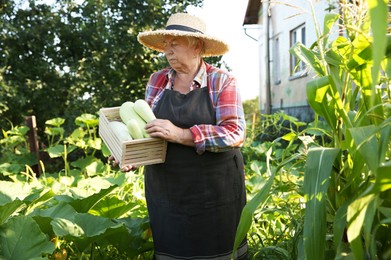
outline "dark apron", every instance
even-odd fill
[[[245,193],[243,159],[239,149],[234,149],[227,152],[213,153],[207,151],[201,155],[196,153],[195,148],[173,143],[168,143],[166,159],[165,163],[145,166],[145,191],[155,249],[156,258],[166,259],[197,256],[203,258],[207,257],[211,259],[225,259],[225,255],[232,251],[236,229],[240,218],[241,211],[246,202]],[[206,87],[191,91],[187,94],[182,94],[176,91],[170,90],[165,91],[154,112],[157,118],[170,120],[176,127],[187,128],[201,124],[216,124],[215,112]]]

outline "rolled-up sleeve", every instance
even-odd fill
[[[244,145],[246,125],[245,121],[243,108],[239,90],[234,77],[233,77],[226,74],[218,77],[210,82],[217,85],[217,87],[210,88],[210,94],[215,106],[216,120],[216,125],[204,124],[196,125],[190,128],[196,147],[197,154],[201,154],[206,151],[217,152],[222,152]]]

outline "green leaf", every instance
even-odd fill
[[[120,218],[122,217],[132,209],[138,207],[138,204],[130,202],[127,202],[121,199],[116,196],[106,196],[95,205],[89,212],[91,214],[108,218]]]
[[[339,16],[338,14],[330,13],[326,13],[326,14],[324,18],[323,35],[323,47],[325,48],[327,43],[328,37],[328,35],[332,27],[335,23],[338,20]]]
[[[364,259],[364,255],[363,248],[360,235],[362,230],[365,224],[365,236],[367,240],[370,232],[370,227],[372,224],[374,215],[376,211],[377,201],[377,196],[374,194],[370,194],[359,198],[354,201],[348,206],[347,215],[348,227],[347,231],[348,241],[351,242],[353,252],[356,259]]]
[[[376,179],[375,183],[371,191],[372,192],[378,193],[379,192],[383,192],[387,190],[391,189],[391,164],[389,161],[388,163],[377,168]]]
[[[2,245],[0,248],[0,258],[8,259],[21,260],[37,257],[42,257],[42,254],[50,254],[55,250],[54,244],[50,242],[49,238],[41,232],[37,223],[30,216],[16,216],[8,221],[8,222],[0,226],[0,244]]]
[[[306,89],[308,101],[311,107],[314,111],[325,119],[331,129],[335,129],[336,123],[336,116],[334,110],[335,100],[331,99],[329,94],[330,84],[328,75],[323,77],[319,78],[309,81],[306,86]]]
[[[111,153],[107,146],[104,142],[100,142],[102,143],[102,146],[101,147],[103,156],[108,157],[112,154]]]
[[[358,150],[365,160],[365,161],[373,173],[376,173],[380,161],[379,154],[379,147],[375,133],[376,133],[376,127],[372,125],[368,126],[353,128],[349,129],[355,144]]]
[[[268,180],[256,195],[247,203],[243,209],[237,229],[235,239],[233,251],[234,256],[238,247],[246,237],[248,231],[251,226],[252,222],[252,217],[254,213],[261,204],[264,204],[269,196],[270,190],[274,180],[275,175],[275,171],[271,172],[270,165],[269,166],[270,156],[272,152],[271,147],[267,152],[267,166],[268,172],[270,176]]]
[[[372,88],[374,94],[375,92],[375,87],[378,83],[380,67],[381,61],[384,59],[387,41],[387,37],[388,15],[388,0],[367,0],[369,10],[371,25],[371,30],[373,35],[374,41],[372,50],[373,56],[372,83],[373,81]]]
[[[77,224],[73,221],[67,220],[69,219],[60,218],[56,218],[51,221],[51,224],[53,228],[54,233],[58,236],[62,237],[63,236],[67,236],[80,237],[84,236],[84,230]]]
[[[290,132],[281,137],[282,139],[287,141],[291,141],[296,138],[297,135],[293,132]]]
[[[387,153],[389,153],[389,148],[391,144],[391,117],[389,117],[380,124],[382,125],[379,125],[380,130],[379,145],[379,154],[380,162],[385,162],[385,161],[387,157]]]
[[[0,225],[7,221],[9,217],[23,209],[25,206],[24,202],[23,202],[18,199],[15,200],[10,202],[6,204],[2,204],[0,207]]]
[[[252,222],[253,214],[261,204],[265,203],[269,196],[270,190],[274,180],[275,174],[273,173],[268,180],[256,195],[247,203],[243,209],[238,226],[236,233],[234,246],[233,255],[235,253],[238,247],[242,242],[251,226]]]
[[[85,171],[86,172],[88,176],[94,176],[101,172],[105,165],[98,159],[93,156],[86,156],[88,157],[81,158],[71,163],[71,165]]]
[[[95,216],[87,213],[83,213],[81,214],[76,214],[74,221],[82,228],[83,232],[83,236],[88,237],[94,237],[102,234],[109,228],[115,228],[120,226],[124,224],[120,223],[114,221],[110,219],[99,216]]]
[[[290,52],[296,56],[297,58],[306,63],[306,65],[310,67],[320,76],[325,76],[325,69],[322,65],[319,59],[315,53],[315,52],[309,49],[304,45],[300,42],[297,42],[290,50]]]
[[[348,203],[346,203],[341,206],[338,209],[335,215],[333,225],[333,230],[334,234],[333,241],[335,244],[337,249],[340,248],[340,244],[341,244],[346,227],[347,222],[346,219]]]
[[[80,213],[85,213],[87,212],[97,203],[104,197],[112,191],[118,186],[114,185],[110,187],[109,188],[100,190],[99,192],[83,199],[77,199],[70,203],[73,208],[75,208],[76,211]]]
[[[55,194],[51,189],[47,189],[39,193],[37,192],[36,191],[34,195],[38,195],[39,196],[29,203],[27,208],[25,212],[26,215],[30,214],[31,211],[45,203],[47,201],[51,199],[55,196]]]
[[[56,158],[64,156],[69,154],[75,150],[77,149],[77,147],[72,145],[67,146],[65,145],[56,145],[46,149],[46,150],[51,158]]]
[[[65,123],[65,119],[57,117],[58,118],[54,118],[46,121],[45,124],[48,125],[52,126],[59,127]]]
[[[99,120],[95,115],[89,114],[82,114],[82,115],[76,118],[75,120],[75,124],[82,127],[95,127],[99,125]]]
[[[0,181],[0,205],[3,205],[7,203],[16,199],[19,199],[23,201],[23,200],[34,192],[32,192],[33,188],[33,185],[29,185],[28,183],[20,182]]]
[[[52,220],[57,218],[62,219],[66,219],[72,222],[77,212],[67,203],[63,201],[60,201],[57,205],[47,208],[43,208],[35,209],[30,216],[32,216],[37,223],[40,227],[41,230],[47,234],[54,235],[53,227],[51,223]]]
[[[340,150],[336,148],[311,148],[308,153],[304,176],[304,189],[306,202],[306,206],[303,236],[305,253],[306,259],[324,259],[326,232],[326,198],[330,175],[332,171],[332,167],[337,156]]]
[[[55,135],[63,136],[65,131],[65,129],[61,127],[46,127],[45,130],[45,134],[49,135],[50,136],[57,136]]]

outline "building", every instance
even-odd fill
[[[267,114],[282,110],[286,113],[297,118],[301,121],[308,122],[313,120],[313,112],[308,104],[306,96],[306,83],[314,77],[312,73],[307,71],[306,65],[297,62],[299,61],[288,51],[298,40],[308,47],[316,41],[317,37],[316,28],[323,28],[323,16],[333,8],[329,1],[312,1],[312,6],[310,1],[306,0],[283,0],[276,3],[272,1],[248,0],[248,4],[243,23],[244,30],[256,27],[258,28],[257,40],[259,44],[260,76],[260,89],[259,98],[261,111]]]

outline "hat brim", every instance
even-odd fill
[[[223,41],[214,37],[200,33],[188,32],[183,31],[179,30],[157,30],[153,31],[149,31],[143,32],[138,34],[137,38],[140,43],[145,46],[152,49],[160,52],[164,52],[164,36],[187,36],[194,37],[202,39],[205,45],[205,50],[202,56],[204,57],[217,56],[221,56],[229,51],[229,46]]]

